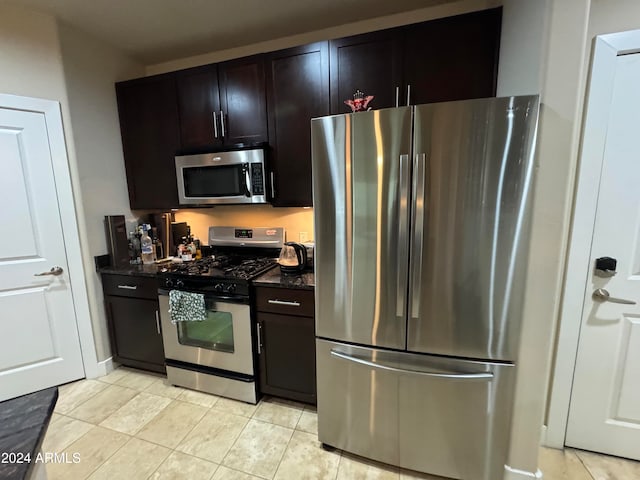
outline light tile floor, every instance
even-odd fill
[[[163,377],[135,370],[120,368],[97,380],[85,380],[62,386],[59,399],[42,448],[44,452],[67,453],[70,460],[75,452],[80,455],[80,463],[47,463],[48,479],[79,479],[230,480],[317,480],[401,480],[437,478],[373,462],[338,451],[328,452],[322,449],[317,439],[317,416],[314,408],[299,403],[266,397],[256,406],[171,386]],[[571,449],[562,451],[541,448],[540,466],[546,480],[625,480],[640,479],[640,463]]]

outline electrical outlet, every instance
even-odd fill
[[[309,240],[308,236],[308,232],[299,232],[299,242],[303,243],[308,241]]]

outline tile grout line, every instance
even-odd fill
[[[69,411],[69,413],[82,405],[103,391],[104,389],[93,394],[88,398],[85,400],[81,402],[75,407]],[[58,390],[58,400],[56,400],[56,406],[60,396],[60,387],[66,385],[71,385],[69,384],[90,380],[85,378],[85,379],[80,380],[66,384],[57,386]],[[55,405],[54,408],[53,413],[63,414],[60,412],[55,410]],[[100,382],[98,383],[105,384],[105,382],[104,382]]]
[[[106,388],[93,397],[89,399],[85,402],[83,404],[79,405],[68,413],[66,416],[75,420],[82,421],[86,423],[89,423],[93,425],[99,425],[99,423],[94,423],[85,419],[73,416],[72,413],[86,403],[91,400],[95,398],[106,390]],[[126,387],[119,387],[136,392],[133,396],[117,409],[102,420],[103,421],[121,408],[127,403],[132,400],[136,397],[142,392],[137,390]]]
[[[249,424],[251,420],[269,425],[278,426],[284,428],[288,428],[281,425],[270,422],[256,418],[253,418],[258,411],[259,407],[262,403],[263,398],[256,405],[256,408],[239,434],[236,438],[233,443],[229,449],[225,454],[220,464],[226,467],[240,472],[258,477],[265,478],[259,475],[255,475],[252,473],[237,470],[224,464],[224,461],[231,451],[235,446],[238,440],[242,434]],[[273,479],[277,473],[278,469],[286,451],[295,431],[295,426],[292,430],[291,436],[288,441],[278,462],[275,472],[271,478]],[[297,427],[297,421],[296,424]]]
[[[573,449],[572,452],[578,459],[580,463],[583,467],[592,480],[597,480],[589,468],[585,463],[582,458],[578,453],[576,449]]]
[[[129,443],[133,437],[129,435],[125,434],[121,432],[116,432],[124,435],[128,437],[128,439],[110,455],[106,458],[85,476],[84,479],[88,478],[119,451]],[[89,433],[89,431],[80,437],[65,449],[62,451],[66,452],[73,445],[79,440],[85,436]],[[92,423],[92,427],[105,428],[98,425]]]
[[[190,433],[197,427],[209,412],[210,408],[205,411],[203,416],[195,423],[181,439],[178,443],[178,445],[187,438]],[[175,447],[170,450],[175,451],[183,454],[192,456],[196,458],[200,458],[195,455],[191,455],[184,452],[177,450]],[[178,401],[185,404],[190,405],[195,405],[189,402],[186,402],[175,399],[172,401]],[[152,443],[162,446],[166,448],[170,448],[163,445],[158,444],[149,440],[144,440]],[[166,408],[171,404],[170,402]],[[210,463],[215,463],[214,461]],[[140,439],[143,440],[145,439]],[[202,459],[205,460],[207,459]],[[206,460],[209,461],[211,460]]]
[[[252,419],[252,417],[247,420],[247,421],[238,435],[235,439],[233,443],[229,448],[221,460],[220,465],[224,465],[224,461],[228,455],[234,447],[244,431],[247,427]],[[229,467],[225,465],[225,467],[229,468],[231,467]],[[242,473],[246,473],[248,472],[244,472]]]
[[[276,469],[272,478],[276,478],[278,471],[280,468],[285,455],[288,449],[294,434],[295,434],[295,426],[292,431],[291,435],[288,441],[278,462]],[[296,422],[296,428],[297,426],[297,422]]]

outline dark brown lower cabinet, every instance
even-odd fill
[[[258,312],[257,315],[260,343],[259,363],[260,367],[260,389],[262,393],[313,404],[317,402],[316,387],[315,335],[314,317],[309,317],[276,313]]]
[[[103,283],[111,347],[114,360],[123,365],[162,373],[166,373],[164,362],[164,351],[159,319],[159,306],[157,298],[149,298],[149,290],[145,284],[156,279],[137,279],[130,277],[115,275],[111,276],[103,275]],[[137,292],[141,297],[134,297]]]

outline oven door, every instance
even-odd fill
[[[264,159],[263,150],[245,150],[243,151],[223,152],[212,154],[206,154],[179,156],[175,157],[179,204],[219,204],[266,203],[264,188]]]
[[[212,368],[250,375],[254,375],[254,368],[251,329],[250,305],[220,299],[214,296],[204,295],[207,312],[207,320],[201,321],[171,323],[168,291],[160,290],[159,300],[165,356],[169,359]]]

